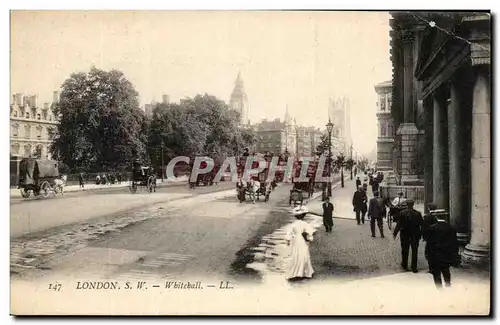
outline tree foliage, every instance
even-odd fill
[[[205,94],[182,100],[180,104],[159,104],[153,111],[153,116],[151,120],[148,137],[149,151],[153,164],[159,165],[161,161],[161,152],[163,146],[164,158],[164,163],[176,156],[186,156],[205,155],[215,157],[236,155],[242,152],[243,148],[253,145],[256,140],[255,134],[251,129],[247,129],[240,126],[238,113],[232,110],[222,101],[213,96]]]
[[[54,106],[54,114],[59,117],[60,122],[54,133],[54,141],[51,151],[55,157],[72,168],[76,168],[88,171],[107,170],[115,170],[124,165],[128,164],[137,157],[142,159],[146,159],[145,137],[146,123],[144,115],[139,107],[138,94],[131,83],[127,80],[122,72],[116,70],[104,71],[92,67],[89,73],[73,73],[63,84],[59,102]]]

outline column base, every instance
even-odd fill
[[[462,255],[462,261],[467,264],[480,265],[487,265],[489,268],[490,260],[490,250],[489,246],[482,246],[478,245],[468,244],[465,248],[461,255]]]

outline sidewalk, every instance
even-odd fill
[[[110,189],[114,188],[127,187],[130,185],[130,181],[123,181],[123,182],[110,185],[98,185],[94,183],[86,183],[82,189],[79,185],[73,185],[65,186],[64,192],[72,192],[89,191],[93,191],[105,189]],[[185,177],[179,177],[175,179],[165,179],[162,183],[161,179],[157,180],[157,187],[161,187],[176,184],[187,184],[189,178]],[[19,188],[10,188],[10,198],[18,198],[22,197]]]

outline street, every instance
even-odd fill
[[[233,183],[190,190],[179,186],[162,189],[161,193],[147,194],[158,198],[143,201],[142,206],[78,222],[53,228],[33,234],[11,239],[11,283],[14,288],[23,288],[27,285],[46,286],[51,283],[61,283],[65,290],[72,290],[79,286],[76,281],[114,281],[136,285],[142,281],[149,283],[166,283],[173,281],[199,282],[209,286],[222,283],[239,288],[281,288],[285,287],[284,268],[288,253],[282,242],[283,235],[292,219],[288,202],[290,184],[281,184],[271,195],[270,202],[238,203]],[[394,240],[386,227],[386,238],[370,238],[369,221],[358,227],[349,202],[354,190],[354,181],[346,180],[344,189],[338,183],[334,186],[332,202],[336,208],[333,234],[325,234],[319,217],[309,216],[306,220],[318,228],[311,246],[311,258],[315,271],[314,278],[304,283],[315,287],[319,284],[335,285],[341,290],[344,284],[390,276],[412,276],[400,270],[399,240]],[[84,196],[86,200],[123,200],[125,195],[129,205],[137,196],[144,200],[145,194],[99,194]],[[427,274],[422,243],[419,253],[419,273],[411,281],[419,278],[428,289],[433,287],[431,276]],[[458,283],[466,290],[485,290],[483,283],[469,284],[470,275],[459,271]],[[307,203],[311,211],[321,213],[321,200],[312,198]],[[57,200],[57,206],[70,205],[77,197]],[[50,210],[53,200],[36,202],[43,205],[43,211]],[[15,206],[31,210],[34,202]],[[80,205],[73,208],[74,214],[82,209],[89,210]],[[298,284],[297,291],[304,285]]]

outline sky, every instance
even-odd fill
[[[208,93],[228,102],[237,74],[241,72],[250,105],[249,116],[252,123],[265,119],[283,118],[288,104],[289,113],[302,125],[313,125],[323,128],[328,121],[328,99],[343,96],[350,97],[351,113],[351,126],[354,149],[361,153],[368,153],[376,147],[377,128],[375,84],[392,79],[389,49],[389,14],[385,12],[231,11],[14,11],[11,15],[11,93],[37,94],[39,104],[51,101],[53,92],[74,72],[87,72],[93,64],[97,69],[120,69],[134,85],[140,96],[141,105],[162,99],[162,94],[168,94],[171,101],[177,102],[182,98]]]

